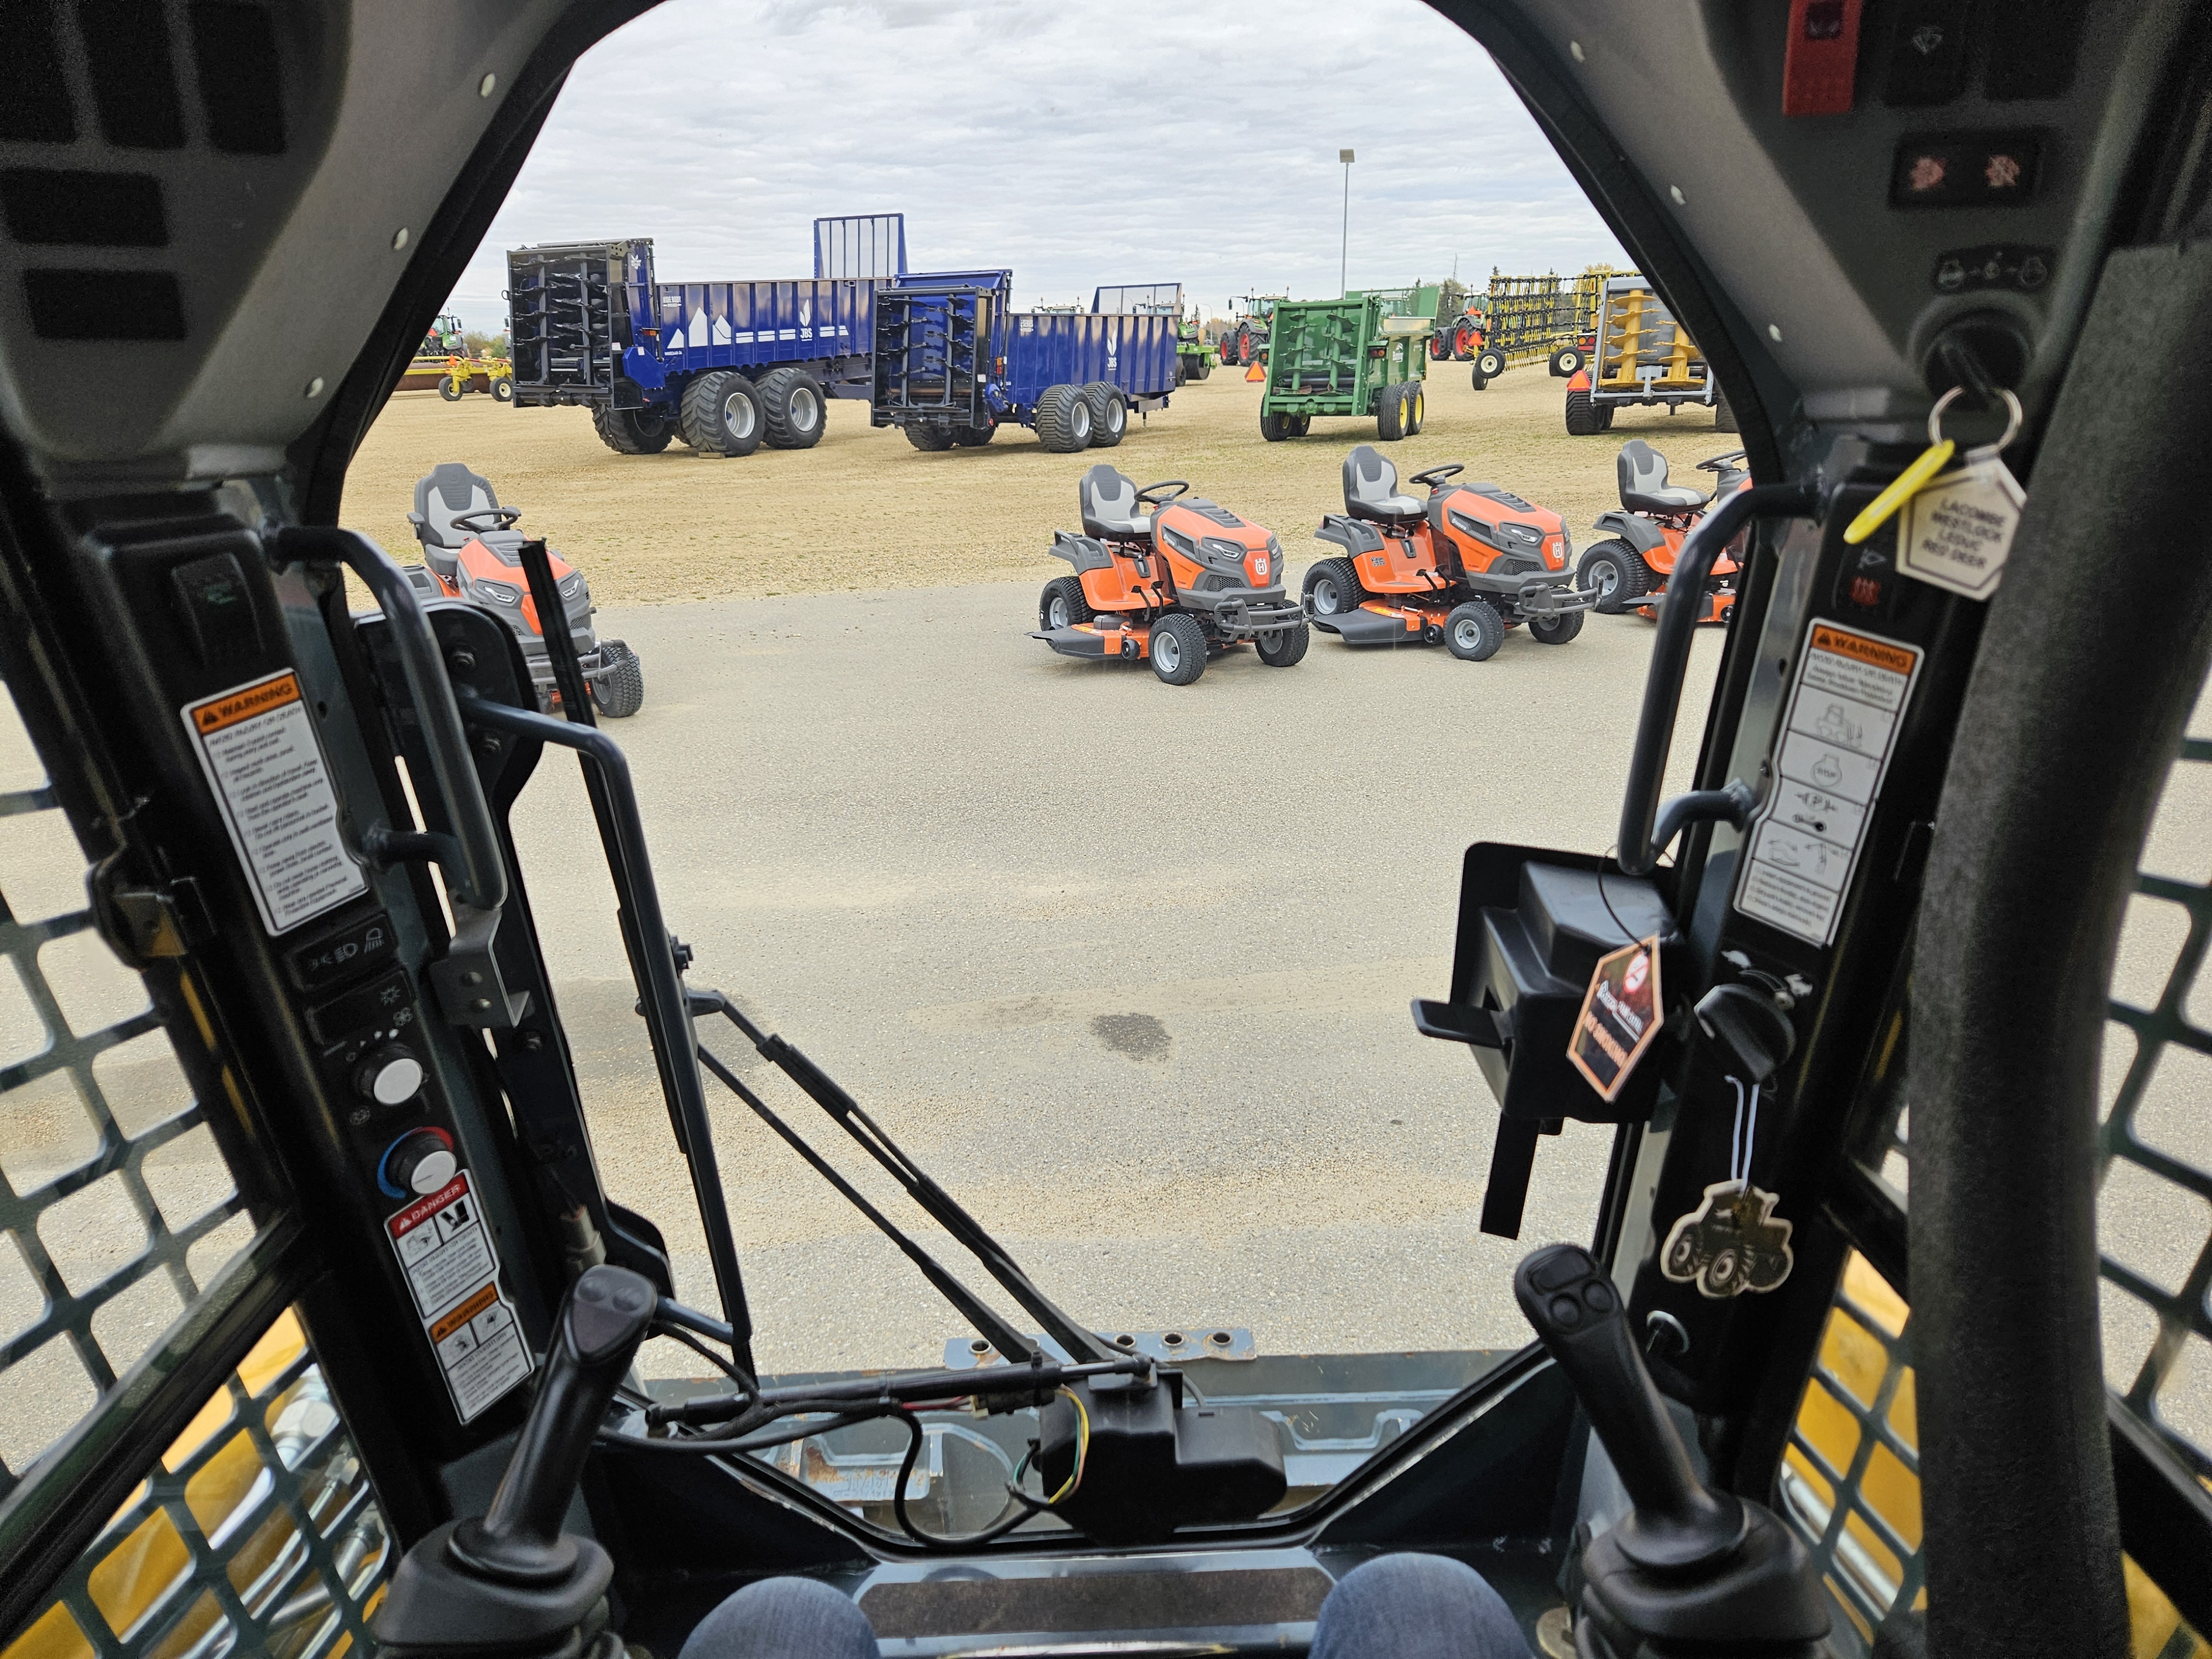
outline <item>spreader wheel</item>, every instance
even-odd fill
[[[1376,418],[1378,440],[1384,441],[1395,441],[1406,435],[1408,400],[1406,386],[1394,383],[1382,387],[1378,396]]]
[[[1306,654],[1310,641],[1310,629],[1305,622],[1302,621],[1285,629],[1261,634],[1255,639],[1256,653],[1262,663],[1272,667],[1286,667],[1296,665]]]
[[[1187,685],[1196,681],[1203,672],[1208,654],[1205,634],[1198,621],[1185,613],[1171,612],[1158,618],[1151,627],[1148,638],[1150,662],[1158,678],[1171,685]]]
[[[1567,434],[1577,436],[1595,435],[1604,430],[1603,411],[1594,405],[1588,391],[1571,390],[1566,392],[1565,401],[1565,423]]]
[[[1046,583],[1040,598],[1039,621],[1041,629],[1052,630],[1071,627],[1091,621],[1094,614],[1085,598],[1079,577],[1061,575]]]
[[[1506,629],[1498,611],[1486,600],[1476,598],[1456,606],[1447,617],[1444,630],[1446,647],[1455,657],[1469,661],[1482,661],[1494,654],[1503,643]]]
[[[1425,422],[1425,390],[1420,383],[1408,383],[1407,435],[1419,435]]]
[[[1035,427],[1041,446],[1050,453],[1075,453],[1089,447],[1095,434],[1092,408],[1080,387],[1068,383],[1049,386],[1039,396],[1035,410]]]
[[[902,429],[909,444],[919,451],[936,453],[950,450],[957,440],[955,429],[941,421],[910,422]]]
[[[1343,616],[1358,608],[1365,598],[1355,569],[1350,561],[1338,557],[1321,562],[1310,568],[1304,580],[1304,595],[1312,615],[1322,617]]]
[[[1091,443],[1092,447],[1110,447],[1117,446],[1126,433],[1128,414],[1127,403],[1120,388],[1107,381],[1088,383],[1082,389],[1082,395],[1091,409],[1092,422]]]

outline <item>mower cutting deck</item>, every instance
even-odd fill
[[[1346,515],[1325,515],[1316,537],[1345,551],[1310,568],[1304,583],[1304,606],[1313,623],[1353,645],[1443,644],[1461,659],[1480,661],[1496,653],[1510,629],[1526,622],[1532,637],[1545,644],[1563,645],[1577,636],[1594,596],[1577,592],[1567,572],[1572,549],[1560,518],[1491,483],[1451,483],[1462,467],[1452,463],[1414,475],[1409,482],[1430,486],[1426,499],[1399,494],[1395,468],[1372,447],[1361,445],[1343,463]]]
[[[1101,463],[1086,471],[1078,489],[1085,533],[1056,532],[1050,553],[1072,563],[1076,574],[1048,581],[1040,597],[1039,629],[1030,634],[1063,655],[1149,660],[1160,680],[1187,685],[1200,678],[1209,658],[1251,642],[1264,665],[1287,668],[1304,658],[1310,637],[1303,611],[1285,592],[1281,550],[1273,532],[1208,500],[1187,498],[1188,482],[1170,479],[1139,489],[1115,469]]]

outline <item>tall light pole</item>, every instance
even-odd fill
[[[1340,160],[1344,167],[1344,202],[1342,234],[1340,242],[1340,298],[1347,291],[1346,275],[1348,269],[1348,209],[1350,167],[1354,161],[1354,149],[1346,148],[1340,149]]]

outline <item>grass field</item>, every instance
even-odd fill
[[[1372,421],[1317,420],[1309,438],[1267,445],[1257,433],[1261,386],[1226,369],[1175,392],[1170,408],[1133,425],[1118,448],[1071,456],[1046,453],[1028,430],[1008,427],[987,448],[924,454],[894,428],[871,429],[864,404],[834,400],[824,439],[811,451],[761,451],[741,459],[702,459],[678,441],[658,456],[619,456],[599,442],[585,409],[518,409],[478,395],[449,405],[432,392],[396,394],[373,428],[349,471],[342,518],[405,561],[415,556],[407,514],[416,480],[441,461],[462,460],[491,480],[502,502],[524,509],[524,523],[586,573],[599,601],[617,605],[966,583],[1053,574],[1045,550],[1054,529],[1075,527],[1076,481],[1095,462],[1107,459],[1141,483],[1175,477],[1278,532],[1294,568],[1318,552],[1310,535],[1324,511],[1341,512],[1340,462],[1354,443],[1375,441]],[[1709,481],[1693,463],[1739,445],[1703,410],[1625,410],[1605,437],[1569,438],[1561,418],[1564,384],[1540,367],[1516,369],[1478,394],[1465,364],[1431,364],[1425,431],[1385,448],[1403,476],[1449,460],[1563,514],[1578,549],[1595,538],[1590,521],[1616,505],[1613,458],[1629,436],[1642,436],[1666,454],[1680,482]]]

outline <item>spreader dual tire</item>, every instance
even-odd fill
[[[1039,628],[1048,631],[1090,622],[1094,615],[1083,592],[1079,579],[1070,575],[1053,579],[1044,586],[1039,602]]]
[[[804,450],[818,443],[826,427],[826,394],[820,382],[805,369],[788,367],[772,370],[755,383],[761,404],[765,441],[770,448]]]
[[[1425,425],[1425,388],[1421,383],[1413,382],[1407,385],[1407,436],[1418,435]]]
[[[733,371],[718,371],[697,376],[685,390],[680,404],[679,426],[684,441],[697,452],[742,458],[758,449],[764,435],[764,422],[757,391],[745,377]]]
[[[1644,560],[1626,541],[1616,537],[1594,544],[1585,551],[1577,570],[1577,587],[1596,595],[1595,608],[1600,614],[1621,615],[1652,587],[1652,573]]]
[[[1277,442],[1297,434],[1295,427],[1295,417],[1263,410],[1260,418],[1260,430],[1264,441]]]
[[[674,422],[642,410],[620,410],[604,405],[593,408],[592,417],[594,427],[604,443],[618,453],[629,455],[658,453],[666,449],[674,434]]]
[[[1148,633],[1149,659],[1156,676],[1165,684],[1185,686],[1196,681],[1203,673],[1208,653],[1205,632],[1197,620],[1184,613],[1171,612],[1156,620]]]
[[[1051,386],[1038,398],[1035,413],[1035,427],[1041,445],[1048,452],[1058,453],[1079,453],[1092,443],[1095,424],[1092,408],[1082,388],[1070,384]]]
[[[1408,399],[1407,386],[1400,382],[1382,386],[1377,397],[1376,418],[1378,441],[1395,441],[1406,435]]]
[[[1306,654],[1310,641],[1310,626],[1301,621],[1287,628],[1258,635],[1255,641],[1257,655],[1264,665],[1273,667],[1287,667],[1296,665]]]
[[[1359,608],[1365,597],[1352,563],[1347,559],[1335,558],[1320,562],[1310,568],[1304,579],[1304,592],[1310,614],[1319,617],[1342,617]]]
[[[624,642],[617,640],[601,641],[602,664],[612,671],[591,683],[590,694],[599,712],[611,719],[626,719],[640,712],[646,696],[641,662]]]
[[[951,428],[951,437],[954,443],[961,447],[981,447],[991,442],[998,428],[998,422],[994,420],[980,428],[957,424]]]
[[[1092,417],[1091,447],[1109,448],[1117,446],[1126,433],[1128,416],[1127,404],[1120,388],[1105,381],[1090,383],[1082,388],[1082,395],[1091,408]]]
[[[908,443],[918,450],[927,453],[938,453],[950,450],[957,441],[957,429],[941,422],[909,422],[902,429]]]
[[[1540,643],[1554,646],[1565,644],[1577,637],[1583,628],[1585,611],[1578,610],[1554,617],[1528,618],[1528,634]]]
[[[1588,391],[1569,390],[1565,396],[1565,425],[1569,435],[1580,436],[1596,435],[1605,430],[1604,411],[1595,406]]]
[[[1455,607],[1448,616],[1444,626],[1444,643],[1452,654],[1463,661],[1482,661],[1495,654],[1505,638],[1505,625],[1498,612],[1486,600],[1475,598]]]

